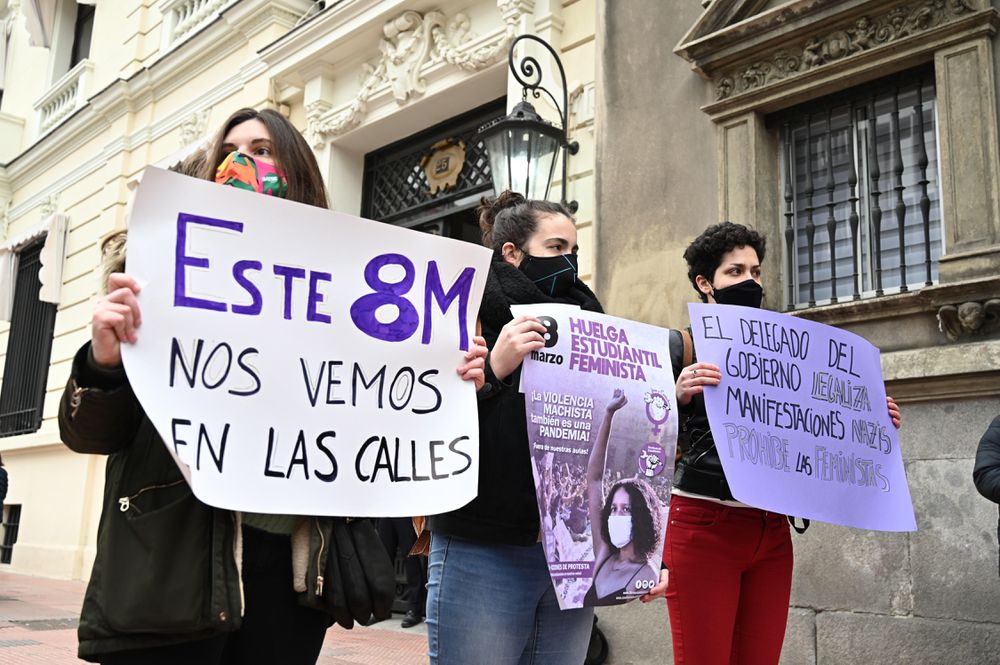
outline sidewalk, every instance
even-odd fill
[[[7,665],[66,665],[82,663],[76,657],[76,627],[85,586],[82,582],[64,581],[0,572],[0,663]],[[328,631],[318,665],[370,665],[390,663],[397,665],[424,665],[428,662],[426,656],[426,624],[404,630],[398,625],[402,617],[394,616],[391,620],[366,628],[357,628],[347,631],[335,626]]]

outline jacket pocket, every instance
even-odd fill
[[[109,626],[117,632],[174,633],[194,632],[212,625],[208,617],[211,589],[211,568],[210,563],[212,510],[196,499],[185,482],[181,481],[147,487],[130,496],[119,498],[119,509],[108,515],[108,539],[104,564],[108,579],[103,589],[103,609]]]

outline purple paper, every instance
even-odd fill
[[[677,408],[668,348],[668,330],[587,311],[565,305],[538,305],[512,307],[513,313],[536,316],[546,327],[546,347],[525,359],[521,375],[544,548],[560,607],[566,609],[584,606],[620,604],[643,595],[658,582],[668,504],[670,496],[677,427]]]
[[[689,304],[697,361],[719,365],[723,376],[721,385],[704,389],[705,404],[717,448],[734,498],[765,510],[852,527],[885,531],[915,531],[916,524],[897,434],[888,414],[879,350],[862,337],[830,326],[766,310],[726,305]]]

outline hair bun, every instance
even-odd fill
[[[492,234],[497,215],[504,210],[525,203],[526,199],[523,195],[509,190],[505,190],[491,200],[486,197],[482,197],[477,211],[484,244],[490,246]]]

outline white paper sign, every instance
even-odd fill
[[[130,221],[127,271],[144,286],[139,296],[142,320],[136,345],[124,345],[123,360],[132,388],[200,500],[217,507],[267,513],[368,516],[406,516],[438,513],[460,507],[476,496],[478,476],[478,418],[474,386],[456,374],[471,341],[491,254],[484,248],[149,168],[139,188]]]

